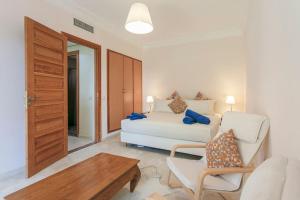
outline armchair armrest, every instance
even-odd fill
[[[196,193],[200,194],[202,192],[205,178],[208,175],[216,175],[225,174],[240,173],[247,174],[245,173],[250,173],[254,171],[255,167],[251,166],[247,166],[249,167],[241,167],[223,168],[207,168],[203,170],[201,174],[200,174],[198,178],[197,185]]]
[[[251,166],[249,167],[237,167],[221,168],[210,168],[204,169],[201,175],[199,176],[216,175],[223,174],[240,173],[251,173],[255,168]]]
[[[177,149],[182,148],[206,148],[206,144],[179,144],[175,145],[172,149],[170,156],[170,157],[174,157]]]

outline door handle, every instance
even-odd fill
[[[36,97],[34,96],[28,96],[27,99],[27,106],[30,106],[36,99]]]

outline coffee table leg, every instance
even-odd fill
[[[140,179],[141,175],[140,169],[136,166],[135,168],[136,172],[135,176],[134,177],[130,182],[130,192],[133,192],[135,189]]]

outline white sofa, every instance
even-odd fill
[[[171,102],[167,100],[157,100],[154,106],[154,110],[152,113],[148,114],[146,119],[138,120],[132,120],[126,119],[121,122],[121,141],[127,143],[151,147],[168,150],[171,150],[174,145],[179,144],[204,144],[211,140],[215,135],[217,133],[220,122],[220,116],[213,113],[214,101],[206,101],[186,100],[187,103],[190,109],[205,115],[209,117],[211,121],[210,125],[200,124],[187,125],[182,122],[185,114],[174,114],[167,105]],[[189,149],[187,150],[181,150],[181,152],[197,155],[203,155],[203,150],[195,149]]]
[[[294,160],[282,157],[275,157],[267,160],[258,167],[251,175],[246,182],[246,183],[242,192],[240,200],[300,200],[300,160]]]

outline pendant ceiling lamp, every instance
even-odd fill
[[[139,3],[136,3],[132,4],[126,21],[125,28],[128,31],[135,34],[145,34],[149,33],[153,31],[153,27],[151,17],[148,8],[145,4]]]

